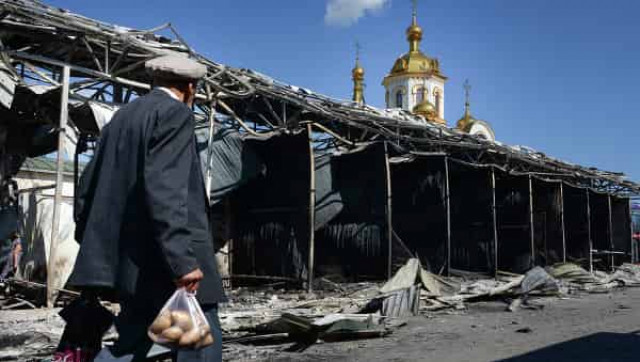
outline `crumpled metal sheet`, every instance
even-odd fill
[[[403,317],[413,315],[417,315],[419,310],[420,295],[418,285],[414,285],[408,288],[396,291],[390,295],[384,297],[382,304],[381,313],[382,315],[390,317]]]
[[[386,282],[380,290],[382,294],[390,293],[399,290],[407,289],[417,284],[421,285],[430,295],[437,296],[454,295],[460,292],[461,285],[452,280],[440,277],[423,269],[418,258],[410,258],[396,273],[390,280]]]
[[[580,283],[582,284],[587,283],[595,283],[599,281],[595,276],[576,264],[570,263],[561,263],[548,267],[547,270],[551,276],[557,279],[561,279],[569,282]]]
[[[520,286],[520,292],[523,294],[527,294],[532,291],[542,287],[553,287],[557,288],[557,284],[554,278],[550,275],[540,266],[537,266],[527,272],[524,277]]]

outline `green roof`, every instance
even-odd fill
[[[57,168],[57,159],[45,156],[41,156],[39,157],[31,158],[27,158],[23,163],[19,171],[44,172],[56,172]],[[69,160],[65,160],[63,164],[63,173],[68,174],[73,174],[74,170],[74,162]],[[80,171],[85,167],[85,163],[80,162],[79,167]]]

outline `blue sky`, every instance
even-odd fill
[[[442,72],[449,77],[445,90],[445,113],[450,126],[462,115],[464,101],[463,82],[468,77],[472,85],[472,114],[493,124],[498,140],[506,143],[527,145],[552,156],[589,166],[627,173],[634,181],[640,181],[640,165],[637,161],[640,136],[639,96],[640,76],[640,0],[599,1],[595,0],[418,0],[419,23],[424,29],[423,51],[440,59]],[[384,92],[381,81],[397,57],[409,48],[403,33],[410,21],[412,3],[408,0],[346,0],[347,8],[340,8],[344,17],[326,17],[328,1],[342,0],[185,0],[127,0],[92,1],[82,0],[48,0],[50,4],[106,21],[138,28],[148,28],[170,21],[195,49],[216,61],[239,67],[253,68],[281,80],[338,98],[349,98],[351,91],[350,71],[353,66],[355,40],[362,44],[362,63],[366,70],[366,101],[375,106],[384,106]],[[358,18],[359,10],[372,8]]]

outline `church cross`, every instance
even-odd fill
[[[470,91],[472,87],[471,86],[468,79],[466,79],[463,86],[465,90],[465,94],[466,104],[469,104]]]

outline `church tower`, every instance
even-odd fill
[[[400,108],[424,116],[428,121],[444,124],[445,111],[444,106],[444,87],[447,79],[440,71],[439,61],[424,54],[420,49],[423,32],[417,21],[417,7],[416,0],[413,0],[413,8],[412,23],[406,31],[407,40],[409,44],[409,52],[402,55],[395,62],[390,72],[384,79],[382,83],[386,91],[386,108]]]
[[[470,107],[470,94],[471,86],[467,78],[464,83],[465,95],[465,108],[463,116],[457,121],[456,128],[461,131],[475,136],[481,138],[492,141],[495,141],[495,134],[493,129],[488,122],[476,118],[471,114]]]
[[[364,78],[365,72],[363,68],[360,63],[360,46],[356,42],[356,59],[354,68],[352,70],[353,90],[353,94],[352,98],[353,102],[359,105],[364,105]]]

